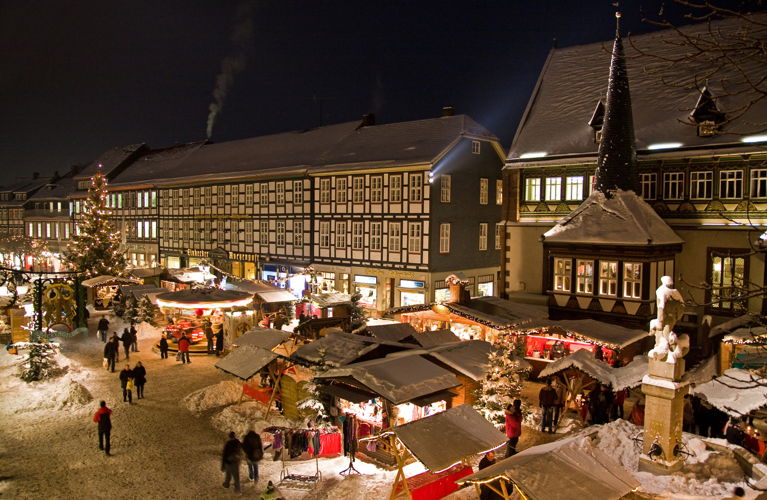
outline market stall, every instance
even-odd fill
[[[169,341],[176,343],[184,333],[191,340],[190,354],[207,354],[204,329],[207,321],[214,332],[222,331],[226,349],[252,322],[253,310],[246,307],[252,303],[252,296],[244,292],[228,291],[212,288],[190,289],[173,292],[165,292],[156,296],[156,302],[168,320],[168,326],[164,329]],[[169,351],[176,351],[172,347]]]
[[[138,279],[118,277],[108,275],[102,275],[82,281],[81,285],[88,288],[88,303],[93,303],[96,310],[103,310],[111,308],[116,294],[121,285],[140,285],[143,283]]]
[[[720,372],[724,372],[730,368],[751,369],[761,368],[767,364],[767,351],[765,347],[767,343],[767,327],[761,321],[750,316],[737,318],[732,323],[730,328],[715,328],[711,330],[710,336],[715,337],[721,335],[720,358]]]
[[[244,292],[252,294],[254,299],[253,306],[256,313],[256,318],[258,322],[266,316],[270,316],[274,317],[276,314],[281,313],[288,317],[292,314],[291,311],[294,302],[297,300],[295,296],[287,290],[264,281],[242,280],[227,279],[224,285],[224,289]]]

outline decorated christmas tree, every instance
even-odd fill
[[[504,424],[504,409],[519,397],[523,382],[526,377],[527,368],[520,365],[521,358],[515,354],[514,346],[501,342],[495,346],[496,350],[490,353],[488,360],[489,366],[485,379],[480,382],[480,386],[474,406],[489,421],[496,424]]]
[[[139,304],[137,300],[133,294],[129,294],[129,295],[125,301],[125,306],[123,315],[123,319],[131,324],[140,322],[139,317]]]
[[[157,326],[156,316],[159,312],[159,307],[152,301],[148,295],[144,295],[139,301],[137,310],[136,321],[138,323],[145,322],[153,326]]]
[[[107,207],[107,182],[99,167],[96,174],[92,177],[87,199],[85,200],[82,215],[78,223],[79,231],[76,231],[63,255],[65,263],[72,269],[81,271],[88,277],[93,277],[101,275],[120,275],[124,272],[126,265],[125,253],[121,248],[120,234],[110,223],[108,218],[111,212]]]
[[[358,291],[351,296],[350,315],[350,331],[353,332],[362,328],[366,325],[367,321],[364,309],[360,304],[361,295]]]

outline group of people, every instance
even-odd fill
[[[212,323],[206,320],[204,323],[203,328],[207,343],[207,354],[214,354],[218,357],[223,350],[224,346],[223,328],[219,324],[217,330],[214,331]]]
[[[539,405],[542,409],[541,432],[555,433],[558,423],[566,402],[566,391],[564,386],[556,379],[547,379],[546,383],[539,393]]]
[[[132,393],[135,388],[137,399],[142,399],[144,396],[144,386],[146,382],[146,369],[139,360],[133,369],[130,368],[130,365],[126,364],[125,368],[120,372],[119,377],[120,382],[123,393],[123,401],[132,404]]]
[[[107,340],[103,351],[104,361],[104,365],[107,370],[114,372],[116,362],[119,361],[119,348],[120,342],[122,342],[126,359],[129,360],[130,356],[130,352],[138,352],[138,346],[137,331],[132,324],[129,328],[125,327],[122,336],[118,336],[116,332]],[[103,332],[99,330],[100,336]]]
[[[229,432],[229,439],[226,443],[223,450],[221,470],[225,473],[224,488],[229,488],[231,483],[233,482],[235,492],[240,492],[240,467],[242,459],[245,458],[248,468],[248,477],[250,481],[258,481],[259,475],[258,462],[263,458],[264,452],[263,445],[260,436],[252,428],[244,437],[241,443],[234,432]],[[274,490],[272,483],[268,483],[267,490],[271,489]]]

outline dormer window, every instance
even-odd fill
[[[600,98],[588,123],[589,126],[593,129],[594,133],[594,142],[598,144],[601,140],[602,132],[604,121],[605,107],[603,102]]]
[[[725,120],[725,114],[720,111],[717,106],[716,101],[707,87],[703,87],[694,109],[689,115],[697,127],[697,135],[701,137],[709,137],[717,135],[720,131],[720,126]]]

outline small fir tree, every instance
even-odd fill
[[[78,225],[79,229],[72,237],[70,243],[63,254],[63,260],[70,268],[83,272],[87,278],[102,275],[122,275],[126,267],[126,261],[124,252],[121,248],[120,233],[112,225],[109,220],[111,212],[107,206],[107,182],[99,167],[97,172],[91,179],[91,185],[88,192],[88,196],[84,203],[82,215]]]
[[[56,350],[55,346],[48,342],[36,342],[30,344],[27,357],[20,366],[20,378],[27,383],[31,382],[49,379],[54,377],[59,370],[59,366],[54,357]]]
[[[477,394],[477,399],[474,406],[489,421],[496,424],[504,424],[504,409],[519,397],[522,386],[526,376],[526,372],[520,364],[520,358],[514,354],[514,347],[504,343],[500,343],[495,346],[496,350],[490,353],[488,360],[489,367],[485,379],[480,382],[480,388]]]
[[[364,308],[360,304],[359,302],[362,296],[358,291],[351,296],[350,315],[350,331],[353,332],[362,328],[366,325],[367,321]]]
[[[123,319],[132,324],[138,322],[139,314],[139,305],[137,300],[133,294],[129,294],[129,295],[125,302],[125,306],[123,315]]]
[[[157,326],[156,316],[159,312],[159,307],[152,301],[148,295],[144,295],[138,303],[136,318],[135,322],[138,323],[145,322],[153,326]]]

